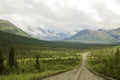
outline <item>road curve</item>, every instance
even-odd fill
[[[80,68],[76,69],[63,73],[53,76],[47,78],[41,79],[44,80],[106,80],[103,78],[98,76],[91,72],[85,67],[86,61],[86,54],[88,53],[84,53],[83,55],[82,64]]]

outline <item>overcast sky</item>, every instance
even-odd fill
[[[19,27],[23,29],[26,29],[27,27],[34,26],[43,26],[55,29],[61,31],[66,32],[83,29],[89,28],[87,29],[94,29],[101,28],[108,29],[120,27],[120,0],[0,0],[0,19],[6,19],[17,25]]]

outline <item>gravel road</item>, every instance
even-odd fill
[[[45,78],[41,80],[106,80],[104,79],[103,78],[98,76],[91,72],[85,67],[86,61],[86,54],[88,53],[84,53],[83,55],[82,64],[80,68],[76,69],[63,73],[56,75],[46,78]]]

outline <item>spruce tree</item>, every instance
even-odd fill
[[[115,63],[118,64],[119,64],[120,58],[120,53],[119,49],[117,49],[115,55]]]
[[[39,60],[39,56],[37,54],[35,61],[35,67],[39,72],[40,70],[40,65]]]
[[[0,74],[3,74],[4,64],[3,55],[2,50],[0,50]]]
[[[117,49],[115,55],[116,57],[120,56],[120,53],[119,49]]]
[[[12,47],[10,50],[8,59],[8,63],[10,67],[11,68],[15,66],[15,49]]]

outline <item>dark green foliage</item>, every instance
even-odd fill
[[[115,63],[116,64],[120,64],[120,52],[118,48],[115,53],[115,59],[114,57]]]
[[[115,53],[115,57],[116,61],[118,61],[120,56],[120,52],[118,48]]]
[[[13,48],[10,48],[10,51],[9,48],[4,48],[4,53],[8,54],[10,56],[8,57],[4,56],[5,60],[5,64],[4,62],[5,67],[4,74],[15,74],[32,73],[38,73],[38,72],[40,73],[51,70],[71,70],[69,69],[74,68],[79,65],[81,56],[79,52],[81,51],[78,49],[61,48],[55,48],[43,47],[39,47],[41,48],[30,49],[24,50],[26,49],[18,50],[17,48],[17,50]],[[35,55],[37,55],[35,59],[33,56]],[[7,60],[7,64],[6,62]]]
[[[17,70],[19,70],[18,62],[15,60],[15,65],[14,65]]]
[[[10,67],[11,68],[15,66],[15,49],[12,47],[10,50],[8,58],[8,64]]]
[[[4,66],[3,53],[1,49],[0,51],[0,74],[3,74]]]
[[[17,48],[26,49],[32,49],[42,47],[58,48],[67,48],[82,49],[87,49],[98,46],[103,46],[101,47],[105,46],[109,46],[108,45],[96,44],[89,44],[79,43],[65,42],[50,41],[44,41],[31,38],[24,37],[8,33],[1,31],[0,32],[0,45],[4,45],[5,47],[8,46],[6,47],[11,47],[11,45],[16,47],[17,50]]]
[[[97,50],[92,52],[92,55],[89,56],[88,63],[89,68],[90,68],[104,75],[114,78],[118,80],[120,80],[120,74],[119,76],[120,72],[120,53],[119,48],[109,48],[111,49],[107,48],[109,49]]]
[[[115,57],[119,57],[120,56],[120,52],[118,48],[115,53]]]
[[[39,72],[41,67],[39,61],[39,56],[37,54],[35,61],[35,67]]]

